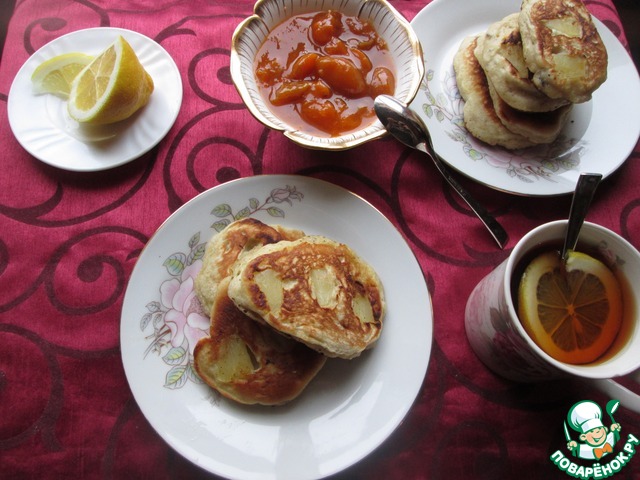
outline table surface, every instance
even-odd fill
[[[230,38],[237,24],[252,12],[252,1],[158,0],[92,0],[18,0],[9,22],[0,71],[0,134],[2,174],[0,178],[0,345],[0,465],[2,478],[215,478],[173,451],[148,423],[134,399],[126,379],[120,352],[120,316],[127,282],[143,247],[166,218],[199,193],[234,179],[263,174],[293,174],[319,178],[347,188],[366,199],[388,217],[407,240],[422,269],[433,301],[434,337],[429,368],[417,398],[404,421],[380,447],[362,461],[335,476],[339,478],[447,479],[568,478],[549,459],[557,449],[566,452],[563,425],[568,410],[577,402],[588,398],[604,405],[610,399],[584,383],[564,381],[533,385],[514,384],[496,377],[481,364],[466,342],[463,319],[466,300],[474,286],[509,254],[516,242],[532,227],[567,216],[571,196],[527,198],[496,191],[459,176],[460,180],[507,229],[510,239],[504,251],[497,248],[473,214],[422,157],[391,139],[378,140],[348,151],[327,153],[304,149],[258,123],[244,107],[229,77]],[[161,44],[177,63],[184,89],[182,108],[173,127],[156,147],[128,165],[100,172],[69,172],[46,165],[27,153],[14,138],[7,119],[7,100],[11,83],[23,63],[39,48],[59,36],[80,29],[102,26],[119,27],[140,32]],[[587,219],[614,230],[640,248],[640,148],[637,144],[627,161],[600,186]],[[590,10],[628,47],[618,15],[611,0],[586,1]],[[640,435],[640,416],[622,405],[615,416],[626,434]],[[392,0],[393,5],[410,21],[429,1]],[[640,478],[640,458],[633,458],[614,478]]]

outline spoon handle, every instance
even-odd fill
[[[436,167],[451,187],[456,191],[486,227],[491,235],[502,250],[506,244],[508,239],[508,235],[504,228],[499,223],[454,177],[444,163],[436,153],[427,153],[432,159]]]
[[[405,145],[420,150],[432,159],[437,169],[449,184],[461,197],[486,227],[500,248],[504,248],[508,239],[508,234],[498,222],[455,178],[444,162],[434,150],[428,130],[421,118],[405,104],[390,95],[380,95],[375,99],[374,108],[376,113],[388,132]]]
[[[562,259],[565,260],[567,251],[575,249],[580,231],[596,189],[602,178],[602,174],[588,173],[581,173],[578,180],[574,193],[571,204],[565,240],[561,254]]]

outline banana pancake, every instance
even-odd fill
[[[530,112],[542,112],[553,111],[570,102],[562,98],[558,99],[550,98],[536,87],[529,77],[530,73],[524,59],[519,23],[519,13],[514,13],[489,26],[485,34],[479,37],[475,54],[489,81],[494,87],[496,92],[506,104],[515,109]]]
[[[216,291],[211,313],[210,337],[201,339],[197,344],[194,351],[194,367],[205,383],[228,398],[244,404],[281,405],[294,399],[300,394],[325,363],[326,357],[301,343],[285,337],[266,325],[259,323],[248,317],[238,309],[228,296],[227,291],[230,277],[226,277],[220,284]]]
[[[230,297],[239,308],[250,316],[266,323],[283,334],[295,339],[330,357],[353,358],[372,345],[378,338],[381,332],[385,307],[382,286],[376,272],[347,246],[321,236],[307,236],[293,242],[285,241],[264,246],[249,253],[240,260],[234,269],[228,292]]]
[[[487,79],[484,72],[475,55],[475,50],[477,46],[478,35],[465,37],[453,59],[453,65],[456,76],[456,82],[460,93],[465,102],[463,109],[464,124],[466,128],[473,136],[490,145],[499,145],[509,149],[516,149],[528,147],[536,144],[523,136],[515,133],[506,128],[496,113],[490,93]]]
[[[519,20],[524,56],[528,69],[533,73],[532,82],[550,98],[566,99],[574,103],[581,103],[589,100],[596,89],[606,80],[608,59],[606,48],[585,5],[579,0],[523,0]]]
[[[223,230],[211,238],[207,245],[203,259],[203,265],[194,282],[194,289],[205,311],[209,314],[215,297],[218,284],[231,273],[231,268],[236,261],[245,254],[253,249],[267,244],[274,243],[284,240],[294,240],[303,236],[304,232],[279,226],[269,226],[254,218],[245,218],[231,223]]]

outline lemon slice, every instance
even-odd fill
[[[70,90],[70,84],[80,71],[94,59],[92,57],[83,53],[66,53],[52,58],[43,62],[35,69],[31,77],[34,92],[38,94],[47,93],[56,95],[67,100]]]
[[[153,80],[143,67],[131,46],[122,36],[118,36],[115,42],[99,55],[76,76],[71,85],[68,106],[70,116],[79,122],[95,124],[104,124],[113,123],[128,118],[147,103],[154,88]]]
[[[584,253],[569,251],[564,270],[558,252],[549,252],[536,257],[527,267],[519,284],[518,297],[518,315],[527,333],[547,354],[560,361],[572,364],[581,364],[593,362],[603,355],[612,344],[621,326],[623,310],[621,288],[615,275],[600,261]]]

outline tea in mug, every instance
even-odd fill
[[[514,272],[512,293],[520,321],[528,334],[542,350],[555,359],[568,364],[588,364],[600,359],[610,350],[622,327],[624,314],[623,289],[620,281],[609,267],[591,252],[584,253],[584,249],[569,251],[564,263],[560,256],[560,248],[547,245],[536,249],[522,260]]]

